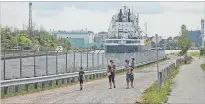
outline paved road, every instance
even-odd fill
[[[6,99],[2,99],[2,103],[37,103],[35,104],[44,103],[134,103],[137,101],[137,97],[141,96],[144,90],[150,86],[157,78],[156,68],[156,64],[152,66],[141,70],[136,70],[134,76],[135,74],[134,86],[135,88],[126,89],[126,86],[125,75],[122,75],[116,76],[116,88],[114,89],[108,89],[109,86],[108,79],[106,78],[100,80],[96,80],[91,82],[85,82],[84,89],[83,91],[79,91],[79,85],[75,85],[67,87],[49,90],[35,93],[29,94],[22,96],[11,97]],[[172,55],[171,59],[159,64],[159,68],[161,69],[169,65],[171,61],[172,62],[176,62],[174,61],[179,57],[173,56]]]
[[[169,98],[168,103],[184,103],[201,104],[205,104],[205,73],[201,70],[200,65],[201,64],[205,62],[204,59],[202,59],[194,58],[194,62],[193,60],[192,64],[185,65],[180,68],[179,74],[175,77],[174,82],[175,80],[175,84],[173,87],[173,91],[172,89],[171,95]]]

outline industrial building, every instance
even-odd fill
[[[189,31],[188,30],[188,34],[190,38],[192,41],[194,47],[200,47],[202,45],[202,41],[201,32],[200,30],[192,31],[193,30]]]
[[[204,44],[204,21],[205,20],[201,19],[201,30],[196,30],[194,31],[190,30],[192,31],[188,31],[188,34],[193,43],[192,43],[194,47],[201,47],[202,46],[203,48]]]
[[[94,38],[94,42],[100,43],[104,43],[106,38],[108,37],[108,32],[98,32],[98,34],[96,34]]]
[[[91,48],[94,44],[94,33],[91,31],[85,30],[65,31],[60,31],[60,30],[56,32],[53,33],[57,36],[57,38],[63,39],[67,39],[70,40],[71,44],[72,44],[72,48]]]

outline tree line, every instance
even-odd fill
[[[26,30],[20,30],[16,28],[8,27],[4,26],[6,27],[1,27],[1,48],[4,49],[20,49],[20,47],[21,47],[26,50],[29,50],[37,46],[38,47],[43,51],[46,50],[54,50],[56,49],[58,45],[64,47],[64,49],[71,49],[71,42],[67,39],[58,39],[56,35],[50,33],[44,30],[34,30],[33,32],[33,36],[31,37],[28,36],[29,32]]]

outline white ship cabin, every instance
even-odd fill
[[[127,44],[131,45],[133,44],[137,45],[142,45],[144,44],[144,40],[142,34],[141,36],[142,31],[140,31],[139,24],[139,13],[137,16],[130,12],[130,9],[125,6],[124,5],[124,10],[123,12],[121,8],[119,12],[120,13],[115,14],[112,18],[112,20],[109,28],[108,35],[108,39],[105,40],[105,45],[114,44]]]
[[[144,45],[144,40],[142,39],[106,39],[105,44],[106,45]]]

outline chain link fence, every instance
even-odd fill
[[[1,58],[1,80],[7,80],[23,78],[28,78],[32,77],[45,76],[57,74],[60,74],[76,72],[80,70],[80,67],[83,67],[85,71],[86,70],[97,70],[106,69],[108,65],[110,60],[114,60],[114,62],[117,67],[122,66],[124,66],[124,62],[126,58],[127,59],[135,58],[135,63],[141,63],[147,61],[154,60],[158,59],[156,57],[156,50],[151,50],[139,52],[129,53],[105,53],[104,50],[99,50],[77,51],[63,51],[65,52],[57,51],[27,51],[21,50],[17,51],[11,57],[11,54],[6,54],[6,50],[2,50],[3,54]],[[163,50],[158,50],[159,54],[158,58],[161,59],[165,57],[165,51]]]

